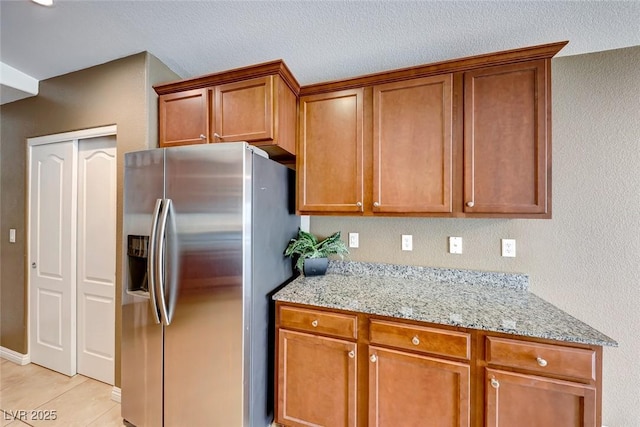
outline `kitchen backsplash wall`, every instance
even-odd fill
[[[620,348],[604,348],[603,424],[610,426],[640,425],[640,341],[637,337],[640,328],[640,237],[640,74],[640,47],[567,57],[552,59],[553,105],[553,220],[524,220],[324,217],[311,217],[311,232],[325,236],[340,229],[346,242],[349,232],[358,232],[360,248],[351,250],[351,260],[524,273],[530,274],[530,290],[618,341]],[[517,258],[501,258],[500,253],[500,238],[512,238],[517,240]],[[449,235],[463,237],[463,253],[455,256],[447,252]],[[413,234],[413,252],[401,251],[401,234]]]

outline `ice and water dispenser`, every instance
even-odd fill
[[[137,235],[128,235],[128,241],[127,250],[129,269],[129,281],[127,290],[133,292],[137,291],[148,292],[147,260],[148,250],[149,236]]]

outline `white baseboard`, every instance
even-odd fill
[[[0,346],[0,358],[3,358],[20,365],[25,365],[30,363],[30,358],[29,354],[25,355],[17,352]]]
[[[121,389],[118,387],[113,386],[111,394],[111,400],[121,403]]]

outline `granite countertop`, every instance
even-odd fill
[[[275,294],[273,300],[427,322],[532,337],[601,346],[618,346],[617,342],[528,291],[528,275],[490,272],[340,261],[331,261],[326,276],[299,277]]]

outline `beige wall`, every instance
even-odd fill
[[[360,248],[352,250],[351,259],[403,264],[529,273],[533,292],[620,342],[620,348],[604,348],[603,424],[612,427],[640,426],[640,82],[640,47],[553,59],[553,83],[553,220],[487,220],[312,217],[310,230],[324,237],[335,231],[360,232]],[[500,238],[517,238],[517,257],[511,260],[500,256]],[[463,236],[463,255],[452,255],[447,252],[447,236]],[[414,252],[404,252],[400,250],[400,234],[413,234]]]
[[[25,354],[28,350],[25,271],[26,238],[25,219],[25,188],[26,138],[113,124],[117,124],[117,140],[118,162],[117,234],[118,250],[116,273],[117,284],[116,295],[116,386],[120,379],[120,304],[122,261],[122,211],[123,157],[125,152],[157,146],[157,101],[151,85],[158,82],[176,79],[177,75],[148,53],[141,53],[132,56],[41,82],[38,96],[0,106],[1,126],[0,166],[1,176],[1,211],[0,236],[8,236],[9,227],[17,229],[17,243],[9,244],[8,239],[0,238],[0,257],[2,266],[0,288],[1,295],[0,346]]]

